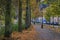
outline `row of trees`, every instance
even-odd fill
[[[22,19],[24,17],[25,21],[25,25],[26,23],[25,28],[25,29],[29,28],[31,24],[31,19],[41,16],[39,8],[40,0],[2,0],[0,1],[1,5],[1,9],[4,9],[2,11],[4,15],[3,18],[4,16],[5,22],[5,37],[9,37],[12,32],[12,20],[10,19],[13,19],[16,14],[15,13],[16,10],[14,9],[18,9],[18,14],[17,12],[18,16],[18,31],[21,32],[22,32]],[[25,12],[27,13],[24,12],[24,16],[23,16],[22,18],[23,13],[23,11],[27,11]]]
[[[51,1],[47,1],[49,5],[45,10],[46,10],[45,16],[47,20],[51,19],[48,17],[52,17],[51,16],[53,17],[56,16],[60,16],[60,8],[59,10],[60,6],[60,0],[49,0]]]
[[[12,0],[1,0],[1,3],[2,5],[0,5],[1,6],[1,8],[4,7],[5,10],[4,15],[5,15],[5,35],[4,35],[5,37],[10,37],[10,35],[12,33],[12,27],[11,26],[12,25],[11,18],[12,18],[12,15],[11,15],[11,9],[12,7],[11,4],[12,4]],[[31,9],[30,9],[29,0],[26,0],[26,26],[25,29],[28,29],[30,26],[31,25]],[[18,5],[18,10],[20,11],[18,12],[18,30],[19,32],[22,32],[22,0],[18,0],[18,3],[19,5]],[[3,3],[3,4],[2,3]],[[5,5],[4,5],[5,4]]]

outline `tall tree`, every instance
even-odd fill
[[[22,32],[22,0],[19,0],[19,11],[18,18],[19,16],[18,21],[18,27],[19,25],[18,30],[20,32]]]
[[[31,11],[30,4],[30,0],[26,0],[26,29],[30,27],[31,23]]]
[[[5,10],[6,8],[5,16],[5,37],[10,37],[11,31],[12,33],[11,28],[11,11],[10,13],[11,9],[11,0],[5,0],[6,2]]]

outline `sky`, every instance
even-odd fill
[[[41,0],[41,2],[43,1],[45,0]]]

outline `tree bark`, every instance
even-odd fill
[[[26,10],[26,25],[25,29],[29,28],[31,24],[31,11],[30,4],[29,0],[26,0],[26,7],[27,5]]]
[[[5,9],[6,9],[5,16],[5,35],[3,36],[8,37],[10,37],[11,31],[12,33],[11,24],[11,11],[10,13],[11,9],[11,0],[6,0],[6,4]]]
[[[21,32],[22,32],[22,0],[19,0],[19,11],[18,18],[19,16],[18,21],[18,31]]]

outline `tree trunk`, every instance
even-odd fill
[[[19,11],[18,18],[19,16],[18,21],[18,31],[21,32],[22,32],[22,0],[19,0]]]
[[[25,29],[29,28],[31,24],[31,10],[29,0],[26,0],[26,7],[27,5],[26,10],[26,25]]]
[[[28,21],[28,27],[30,27],[31,23],[31,9],[29,5],[28,15],[28,19],[29,23]]]
[[[42,16],[42,21],[41,28],[43,28],[43,12],[41,10]]]
[[[53,17],[53,29],[54,27],[54,15]]]
[[[8,37],[10,37],[11,31],[12,33],[11,26],[11,11],[10,13],[11,9],[11,0],[6,0],[6,4],[5,9],[6,9],[5,16],[5,35],[3,36]]]

